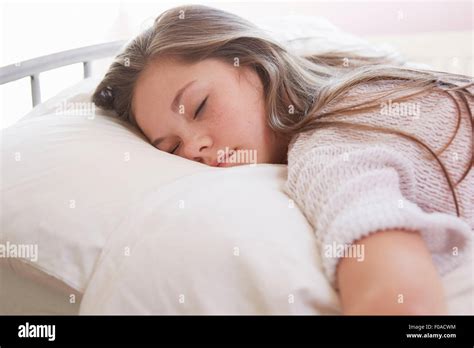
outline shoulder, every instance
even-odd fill
[[[390,144],[402,149],[410,146],[407,140],[394,133],[404,133],[425,141],[427,145],[436,149],[442,144],[447,143],[458,127],[458,117],[462,118],[461,123],[469,122],[462,114],[468,114],[460,101],[460,96],[437,89],[431,89],[400,100],[400,95],[411,92],[403,81],[393,80],[381,80],[362,83],[352,87],[323,107],[321,114],[314,116],[326,115],[320,119],[326,126],[295,135],[290,143],[289,152],[304,153],[317,146],[339,146],[343,144],[354,143],[372,145],[378,142]],[[391,134],[377,132],[377,128],[383,128],[394,132]],[[359,125],[371,127],[372,131],[350,126]],[[345,127],[340,126],[336,123],[331,126],[327,126],[332,122],[346,123]],[[373,107],[369,109],[363,109],[368,103],[372,103]],[[473,106],[472,99],[467,98],[469,105]],[[352,110],[348,113],[340,111],[348,109]]]
[[[412,82],[402,80],[390,79],[378,79],[359,83],[349,87],[323,107],[321,113],[332,113],[343,108],[358,108],[368,102],[380,100],[375,111],[382,115],[390,116],[394,117],[399,116],[416,116],[423,112],[423,107],[426,114],[434,109],[439,113],[456,111],[456,103],[457,97],[455,92],[447,92],[440,88],[431,88],[421,92],[416,92],[417,89]],[[466,88],[471,94],[474,93],[474,85]]]

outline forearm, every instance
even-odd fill
[[[361,263],[354,258],[344,258],[339,262],[337,275],[343,312],[347,314],[441,314],[446,312],[445,300],[441,280],[432,262],[430,253],[420,235],[416,232],[394,231],[381,231],[364,238],[355,243],[364,245],[364,259]]]

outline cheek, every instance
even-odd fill
[[[240,82],[229,79],[230,82],[219,90],[214,91],[216,97],[213,104],[211,113],[212,117],[209,124],[212,129],[216,143],[222,146],[238,146],[244,148],[258,150],[259,156],[264,156],[271,144],[271,133],[267,123],[263,95],[252,84],[251,86],[243,77]]]
[[[236,145],[251,147],[257,147],[257,144],[263,140],[265,129],[265,121],[264,110],[259,109],[257,106],[241,101],[234,100],[230,103],[224,103],[217,105],[215,110],[213,110],[215,117],[215,122],[211,122],[216,134],[225,142],[232,142]]]

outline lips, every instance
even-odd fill
[[[229,159],[237,150],[237,148],[236,148],[232,150],[231,150],[227,153],[226,154],[222,162],[220,162],[216,160],[213,166],[220,167],[226,167],[230,165],[232,165],[232,163],[229,163]]]

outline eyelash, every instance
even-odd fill
[[[174,154],[177,149],[179,148],[180,144],[179,142],[178,145],[169,153]]]
[[[194,119],[198,118],[197,117],[204,107],[208,98],[208,95],[201,103],[197,109],[193,118]],[[181,143],[177,143],[179,144],[169,153],[174,154],[175,152],[179,147]]]
[[[205,105],[208,98],[208,95],[202,102],[196,111],[194,116],[193,119],[196,119],[201,110],[203,109]]]

